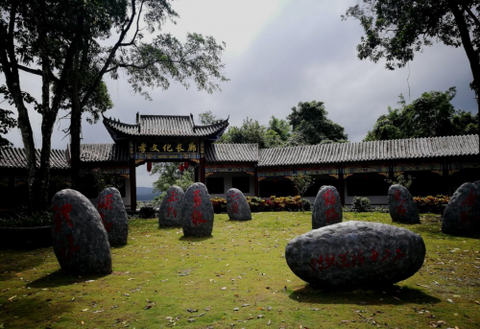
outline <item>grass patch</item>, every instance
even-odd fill
[[[106,276],[73,276],[62,273],[51,248],[38,249],[31,251],[0,250],[0,327],[9,328],[157,328],[179,327],[188,328],[334,328],[369,328],[373,326],[387,328],[476,328],[480,322],[480,243],[478,238],[453,237],[441,234],[439,216],[430,214],[420,216],[423,224],[403,226],[422,235],[426,243],[427,253],[424,265],[414,276],[387,289],[329,292],[313,289],[290,271],[284,258],[284,248],[289,240],[310,230],[312,213],[271,212],[253,214],[253,220],[248,222],[229,221],[227,215],[216,215],[212,238],[184,238],[181,229],[158,229],[158,223],[155,219],[131,221],[129,242],[126,247],[112,249],[114,273]],[[391,223],[390,215],[381,213],[344,213],[345,220],[357,220]]]

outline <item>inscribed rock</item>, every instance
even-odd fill
[[[184,236],[206,237],[211,236],[213,228],[214,216],[213,208],[208,191],[205,185],[201,183],[193,183],[187,190],[184,195],[182,214],[182,225]]]
[[[128,235],[128,218],[120,192],[115,187],[109,187],[102,191],[97,198],[96,203],[96,208],[99,213],[106,231],[107,231],[110,246],[115,247],[127,245]]]
[[[342,221],[343,213],[340,196],[336,188],[332,186],[325,185],[321,187],[317,194],[314,204],[312,214],[312,229],[316,229],[324,226],[334,224]]]
[[[389,212],[393,222],[396,222],[408,224],[419,224],[420,222],[419,216],[417,208],[409,191],[403,186],[396,184],[389,187],[388,194]]]
[[[454,193],[443,214],[442,223],[442,232],[447,234],[458,235],[464,235],[466,236],[480,234],[480,180],[473,183],[464,183]]]
[[[159,217],[159,227],[178,227],[182,226],[181,215],[182,208],[184,195],[184,191],[180,187],[176,186],[171,186],[167,191],[165,196],[162,201],[160,208]]]
[[[227,191],[227,212],[229,219],[234,220],[250,220],[252,219],[250,207],[243,193],[239,190],[235,188],[232,188]]]

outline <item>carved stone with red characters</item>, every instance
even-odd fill
[[[446,208],[443,214],[442,223],[442,232],[446,234],[468,236],[480,234],[480,180],[473,183],[465,183],[456,190]]]
[[[114,247],[123,246],[127,244],[128,234],[128,218],[120,192],[115,187],[110,187],[103,190],[99,195],[95,203],[97,210],[101,217],[103,223],[108,235],[110,245]]]
[[[419,224],[420,222],[419,216],[417,208],[409,191],[403,186],[397,184],[390,186],[388,192],[389,212],[393,222],[408,224]]]
[[[242,221],[246,220],[250,220],[252,219],[250,207],[243,193],[239,190],[235,188],[232,188],[227,191],[227,213],[230,220],[238,220]]]
[[[162,201],[160,208],[159,217],[159,227],[178,227],[182,226],[181,215],[182,208],[184,195],[184,191],[180,187],[176,186],[171,186],[167,191],[165,196]]]
[[[421,236],[406,229],[385,224],[368,222],[349,221],[316,229],[295,238],[287,244],[285,252],[286,261],[293,273],[313,286],[326,289],[365,287],[376,287],[393,284],[414,275],[421,267],[424,261],[426,251],[424,242]]]
[[[182,227],[184,235],[185,236],[206,237],[211,236],[213,228],[214,216],[213,208],[208,191],[205,185],[201,183],[193,183],[187,190],[184,195],[182,211]]]
[[[312,214],[312,229],[316,229],[324,226],[333,224],[341,222],[343,217],[343,213],[340,196],[336,188],[332,186],[325,185],[321,187],[317,194],[314,204]]]
[[[72,274],[109,274],[112,270],[112,261],[109,242],[107,233],[101,219],[100,215],[92,203],[83,195],[77,191],[69,189],[65,189],[56,193],[52,200],[52,241],[54,252],[63,270]]]

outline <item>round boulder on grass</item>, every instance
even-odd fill
[[[56,193],[52,200],[53,213],[52,214],[52,241],[54,252],[62,269],[71,274],[109,274],[112,270],[112,261],[108,236],[99,213],[90,201],[78,191],[66,189]]]
[[[238,220],[242,221],[246,220],[250,220],[252,219],[250,207],[243,193],[239,190],[235,188],[232,188],[227,191],[227,213],[230,220]]]
[[[388,194],[389,212],[393,222],[408,224],[419,224],[420,220],[416,205],[409,191],[403,186],[396,184],[389,187]]]
[[[167,191],[163,199],[160,207],[159,216],[159,227],[178,227],[182,226],[181,215],[182,208],[184,195],[184,191],[180,187],[176,186],[171,186]]]
[[[443,214],[442,223],[442,232],[446,234],[467,236],[480,234],[480,180],[473,183],[464,183],[454,193]]]
[[[98,196],[95,204],[108,235],[110,246],[117,247],[126,245],[128,237],[128,218],[120,192],[115,187],[110,187],[103,190]]]
[[[325,185],[321,187],[317,194],[314,204],[312,214],[312,229],[316,229],[324,226],[334,224],[342,221],[343,213],[340,196],[336,188],[332,186]]]
[[[421,236],[406,229],[384,224],[368,222],[350,221],[327,226],[308,232],[293,239],[286,246],[285,256],[288,266],[298,277],[316,287],[327,289],[362,287],[375,287],[393,284],[399,281],[406,279],[416,273],[422,266],[426,251],[424,242]]]
[[[184,236],[205,237],[211,236],[213,228],[214,216],[214,212],[208,191],[205,185],[201,183],[193,183],[187,190],[184,195],[182,214],[182,227]]]

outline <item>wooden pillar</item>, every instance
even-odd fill
[[[339,167],[338,170],[339,183],[338,184],[339,188],[339,192],[342,206],[345,206],[346,195],[345,194],[345,181],[342,167]]]
[[[205,167],[205,157],[201,157],[200,160],[200,182],[204,184],[206,184]]]
[[[255,167],[254,174],[254,194],[257,198],[259,195],[259,182],[257,173],[257,169]]]
[[[130,180],[130,195],[131,209],[132,211],[136,211],[136,204],[137,200],[136,189],[136,170],[135,159],[131,157],[130,162],[130,168],[129,172]]]

